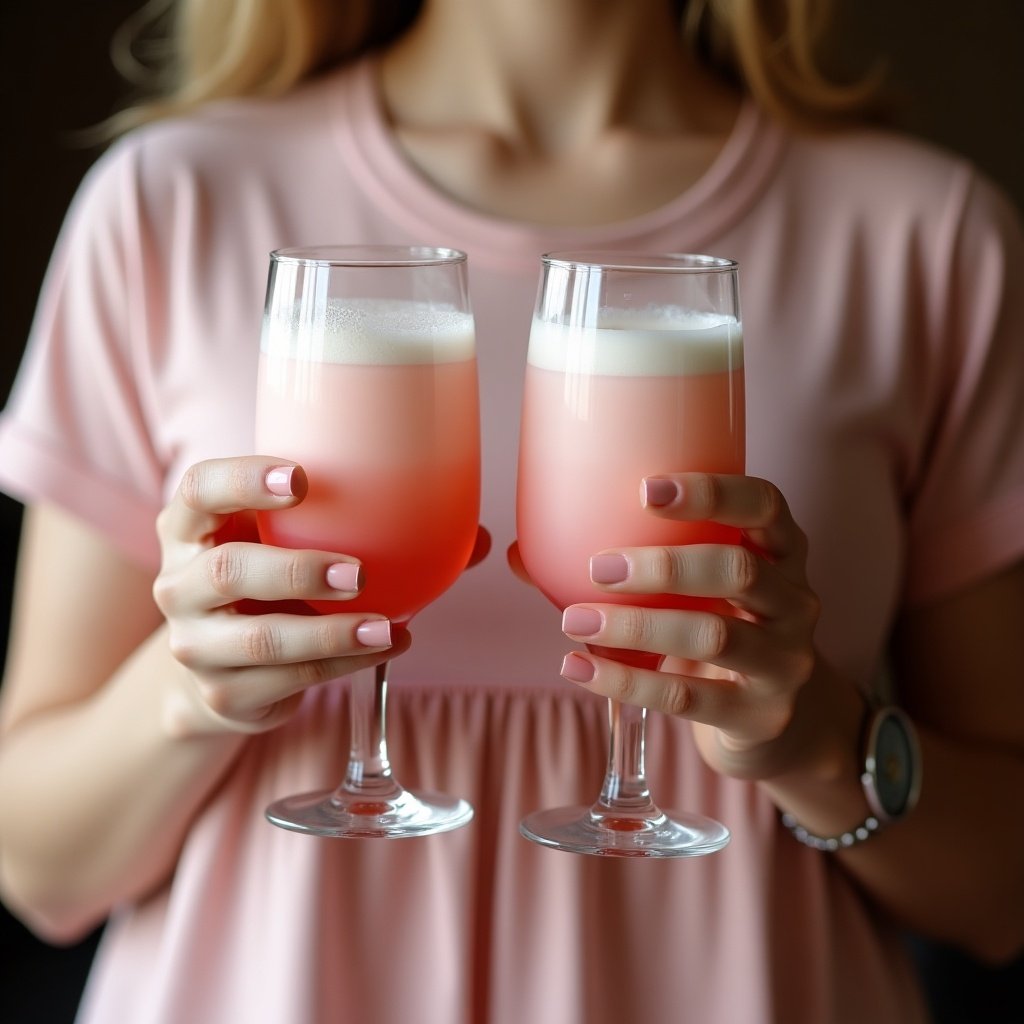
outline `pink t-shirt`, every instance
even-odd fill
[[[56,502],[91,523],[145,566],[157,566],[154,519],[188,465],[207,457],[250,453],[256,359],[268,251],[281,246],[368,241],[449,245],[468,251],[481,374],[484,466],[483,522],[495,538],[492,553],[414,622],[414,649],[395,662],[390,710],[393,758],[401,781],[461,794],[476,806],[474,823],[452,834],[398,843],[324,841],[275,830],[261,815],[270,799],[338,782],[345,760],[345,683],[312,691],[286,727],[253,739],[193,828],[169,886],[140,905],[119,909],[107,930],[82,1010],[82,1024],[220,1024],[242,1022],[417,1024],[599,1024],[635,1020],[743,1024],[911,1024],[925,1017],[898,935],[871,911],[836,861],[794,843],[756,785],[716,777],[698,758],[686,723],[651,715],[647,766],[660,803],[711,814],[731,827],[733,842],[716,856],[671,862],[612,861],[547,852],[519,838],[516,822],[529,810],[596,797],[606,753],[604,702],[558,679],[565,641],[556,611],[508,570],[503,552],[513,539],[517,419],[527,338],[542,251],[578,247],[711,252],[740,260],[746,354],[750,472],[778,482],[811,541],[810,577],[824,604],[817,642],[830,661],[867,689],[882,676],[888,631],[899,608],[939,599],[1024,555],[1024,241],[1005,201],[964,162],[879,131],[794,137],[746,104],[726,146],[701,180],[666,206],[630,221],[591,229],[556,229],[493,219],[453,202],[416,174],[395,147],[380,109],[371,61],[313,82],[285,100],[232,102],[134,133],[101,158],[73,205],[48,277],[25,364],[0,425],[0,484],[25,501]]]

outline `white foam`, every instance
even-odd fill
[[[603,309],[595,326],[566,325],[534,319],[529,342],[528,362],[535,367],[561,372],[586,373],[611,376],[675,376],[726,372],[743,366],[742,325],[734,318],[671,307],[659,307],[639,310]]]
[[[474,323],[472,314],[452,307],[408,300],[327,299],[323,317],[312,319],[300,303],[274,309],[264,315],[261,343],[262,352],[274,355],[319,362],[368,365],[419,364],[465,361],[474,356]]]

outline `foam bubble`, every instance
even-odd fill
[[[530,337],[528,362],[534,366],[559,372],[587,373],[611,376],[678,376],[727,372],[743,366],[742,325],[734,318],[673,307],[652,307],[638,310],[602,309],[596,326],[569,325],[534,319]]]
[[[474,356],[474,322],[471,314],[453,307],[409,300],[328,299],[314,319],[301,303],[273,309],[264,316],[261,347],[265,353],[310,361],[346,364],[420,364],[464,361]]]

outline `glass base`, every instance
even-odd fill
[[[349,838],[398,838],[424,836],[453,830],[469,823],[474,813],[471,805],[464,800],[437,793],[401,791],[396,797],[381,799],[336,790],[310,793],[284,798],[269,805],[265,812],[267,819],[276,826],[298,832],[324,837]]]
[[[538,811],[528,816],[520,823],[520,832],[526,838],[546,847],[580,854],[619,857],[658,858],[701,856],[715,852],[726,846],[730,838],[730,832],[718,822],[704,816],[674,811],[660,812],[653,818],[639,818],[627,815],[620,817],[595,813],[593,807],[575,806]]]

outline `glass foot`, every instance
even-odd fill
[[[275,825],[293,831],[324,837],[351,838],[398,838],[430,835],[452,830],[467,824],[473,817],[473,807],[464,800],[437,793],[401,791],[397,796],[382,799],[337,790],[310,793],[284,798],[269,805],[265,813],[268,820]]]
[[[626,814],[620,817],[606,813],[597,815],[592,807],[576,806],[539,811],[528,816],[520,823],[520,832],[527,839],[550,848],[581,854],[624,857],[657,858],[702,856],[721,850],[729,841],[730,833],[724,826],[712,819],[699,815],[673,811],[659,811],[655,817],[640,818]]]

